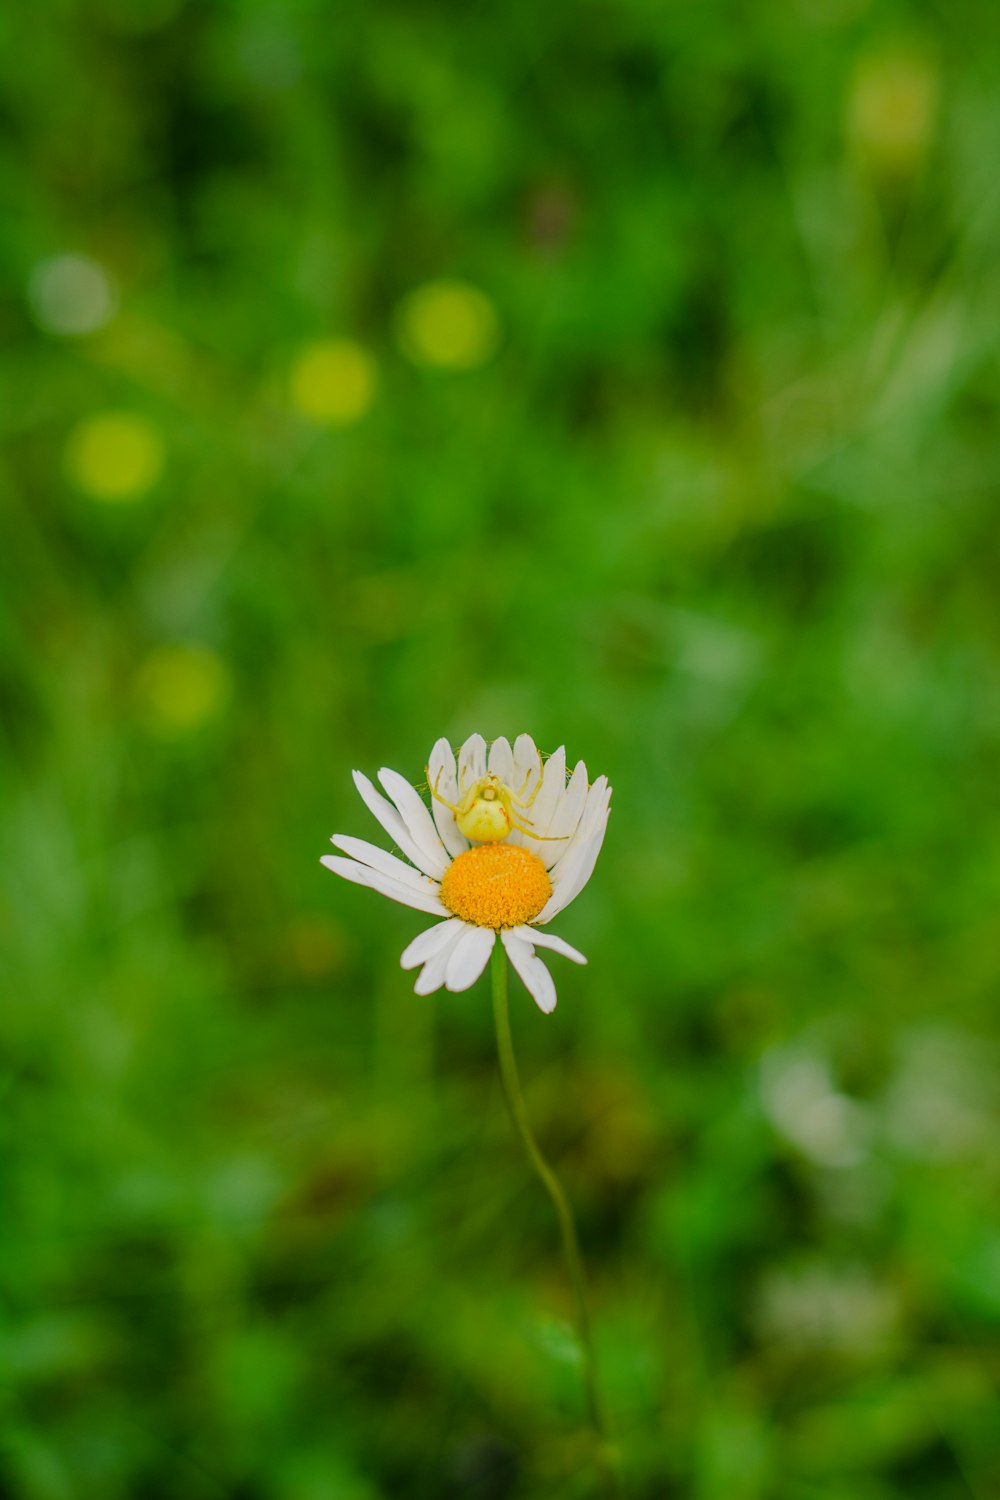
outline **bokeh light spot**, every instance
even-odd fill
[[[68,473],[81,489],[96,499],[112,503],[128,502],[138,498],[154,485],[162,473],[165,455],[163,439],[156,427],[145,418],[129,413],[108,411],[91,416],[78,424],[70,436],[66,457]]]
[[[219,710],[228,695],[229,677],[225,664],[218,654],[204,645],[193,643],[170,643],[153,648],[142,664],[136,682],[136,697],[139,716],[145,728],[158,738],[171,739],[180,737],[202,726]]]
[[[849,129],[856,147],[880,170],[889,173],[909,174],[921,166],[935,129],[939,86],[938,73],[930,59],[912,52],[897,51],[877,54],[863,59],[856,73],[848,105]]]
[[[46,331],[68,337],[87,335],[105,326],[114,316],[118,303],[117,288],[102,266],[87,256],[76,254],[65,254],[40,261],[32,271],[28,289],[28,299],[35,321]]]
[[[374,400],[377,376],[374,358],[365,348],[352,340],[316,342],[302,351],[293,365],[290,376],[290,395],[293,405],[304,415],[317,424],[339,426],[351,425],[365,415]]]
[[[498,316],[492,302],[483,292],[456,279],[423,284],[400,302],[397,314],[398,335],[403,352],[416,363],[459,370],[476,368],[490,359],[498,346],[500,333]]]

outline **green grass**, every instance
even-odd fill
[[[4,1500],[521,1500],[594,1494],[556,1223],[518,1153],[496,1080],[488,989],[417,999],[397,960],[422,920],[321,870],[330,833],[378,834],[349,777],[388,763],[418,784],[435,737],[529,733],[608,775],[617,792],[604,856],[559,930],[591,958],[582,971],[554,958],[560,1007],[545,1019],[515,983],[513,1027],[533,1124],[576,1204],[605,1383],[635,1500],[987,1500],[1000,1486],[994,1407],[1000,1330],[996,1027],[1000,708],[997,296],[998,17],[974,0],[944,10],[875,1],[480,7],[67,3],[4,17],[0,389],[4,438],[0,618],[0,1494]],[[302,351],[330,339],[360,346],[373,386],[333,385],[351,419],[326,426],[301,409]],[[81,334],[61,327],[50,262],[73,252],[104,268],[118,311]],[[414,290],[458,281],[441,318],[459,322],[457,364],[439,365],[412,326]],[[139,474],[94,438],[94,415],[139,418]]]

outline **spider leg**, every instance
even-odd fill
[[[572,835],[538,835],[531,826],[524,823],[517,819],[516,815],[511,814],[511,824],[513,828],[534,839],[541,841],[563,841],[570,838]]]
[[[437,789],[440,778],[441,772],[440,770],[432,785],[429,783],[432,796],[435,800],[439,801],[456,815],[460,814],[461,810],[460,806],[452,803],[442,796],[440,794]],[[429,779],[429,767],[424,770]]]
[[[509,791],[510,800],[517,806],[526,810],[532,806],[542,785],[543,767],[541,755],[539,753],[538,779],[529,798],[524,801],[524,796],[534,771],[534,767],[530,768],[519,792]]]

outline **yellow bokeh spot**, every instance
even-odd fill
[[[359,420],[369,409],[374,398],[377,376],[375,361],[366,349],[352,340],[316,342],[303,350],[292,366],[289,383],[291,401],[300,412],[312,421],[322,425],[347,426]]]
[[[416,363],[458,370],[472,369],[486,362],[496,351],[500,335],[499,321],[493,303],[482,291],[456,280],[443,280],[423,285],[412,292],[400,303],[397,313],[397,328],[401,346],[405,354]]]
[[[228,694],[229,680],[225,664],[215,652],[205,646],[189,643],[174,643],[160,646],[151,651],[142,664],[136,683],[136,696],[139,715],[145,727],[156,736],[165,739],[177,738],[200,727],[218,711]]]
[[[70,435],[66,455],[67,470],[79,487],[94,498],[108,503],[122,503],[138,499],[155,484],[163,470],[165,455],[163,439],[155,426],[145,418],[125,412],[108,411],[96,414],[79,423]]]
[[[934,132],[938,104],[939,82],[937,70],[929,59],[914,52],[900,51],[869,56],[862,61],[856,73],[848,105],[849,128],[856,146],[881,170],[892,173],[910,173],[921,165]]]

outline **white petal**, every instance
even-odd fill
[[[395,843],[420,870],[429,875],[439,877],[443,872],[436,860],[430,861],[410,834],[406,824],[397,809],[381,795],[367,777],[359,771],[353,771],[353,780],[366,805]]]
[[[515,815],[518,820],[527,824],[533,819],[542,787],[544,770],[542,759],[532,738],[525,733],[517,737],[513,749],[513,760],[511,786],[515,796],[523,803],[531,803],[529,807],[515,805]],[[531,836],[515,828],[508,836],[508,843],[526,848],[537,854],[541,846]]]
[[[573,837],[569,842],[564,857],[549,871],[554,891],[566,880],[568,870],[577,868],[581,861],[583,853],[589,846],[602,820],[606,825],[610,794],[607,784],[607,778],[602,775],[586,793],[585,804]]]
[[[543,769],[541,758],[531,736],[522,734],[517,737],[513,749],[513,779],[511,784],[515,793],[524,800],[528,800],[536,790],[540,791]],[[533,811],[534,803],[532,809],[528,810],[529,818]]]
[[[450,863],[448,855],[439,837],[430,813],[414,787],[397,772],[388,768],[382,768],[379,772],[379,779],[404,821],[408,832],[425,857],[420,866],[438,877],[443,876]]]
[[[364,773],[354,769],[352,775],[355,785],[366,805],[389,835],[398,843],[398,834],[406,835],[405,826],[397,811],[376,789]]]
[[[495,933],[489,928],[468,926],[451,952],[446,971],[446,987],[453,992],[460,992],[469,988],[482,974],[495,943]]]
[[[586,765],[581,760],[576,766],[551,817],[547,828],[535,832],[544,832],[549,840],[543,861],[549,869],[554,868],[571,850],[578,825],[587,803],[588,789]]]
[[[595,789],[598,793],[592,805],[588,805],[584,828],[578,833],[574,849],[552,874],[553,894],[534,921],[537,925],[544,925],[569,904],[581,891],[589,879],[602,846],[607,824],[611,791],[606,787],[599,789],[595,783]]]
[[[426,891],[428,887],[428,878],[387,851],[366,841],[345,835],[334,835],[331,841],[336,847],[365,865],[416,890]]]
[[[565,747],[560,747],[545,762],[542,788],[531,810],[531,820],[538,832],[545,833],[552,816],[565,791],[566,783],[566,760]]]
[[[423,964],[432,958],[446,946],[450,947],[455,938],[460,935],[460,931],[466,924],[459,919],[453,917],[451,920],[437,924],[421,933],[406,948],[400,958],[400,966],[405,970],[411,969]]]
[[[503,930],[501,937],[511,962],[538,1006],[546,1015],[554,1010],[557,998],[554,982],[543,962],[535,956],[532,944],[518,936],[511,930]]]
[[[578,826],[587,801],[588,790],[586,766],[582,761],[577,763],[568,784],[554,790],[555,804],[544,825],[532,807],[525,815],[526,820],[531,822],[536,838],[525,837],[525,844],[537,854],[550,873],[554,872],[575,846]],[[537,800],[542,801],[546,791],[545,787]]]
[[[597,825],[600,814],[607,810],[610,793],[607,789],[607,775],[598,775],[597,781],[583,792],[583,804],[572,836],[568,842],[564,857],[549,871],[554,889],[562,878],[562,866],[570,861],[570,855],[575,855],[592,834]]]
[[[414,985],[415,993],[423,995],[433,993],[444,984],[450,958],[456,946],[460,942],[467,924],[459,923],[459,930],[452,933],[446,943],[431,957],[426,962]]]
[[[512,929],[513,934],[536,947],[544,947],[560,954],[581,965],[586,965],[588,961],[585,955],[558,936],[526,926]]]
[[[456,771],[455,756],[446,738],[441,738],[435,744],[431,752],[427,770],[431,794],[431,809],[435,824],[442,841],[450,854],[455,857],[469,848],[469,842],[458,830],[454,815],[448,807],[433,794],[435,789],[448,803],[457,804],[460,800]]]
[[[531,807],[519,813],[519,820],[529,824],[536,834],[544,835],[554,812],[565,792],[565,747],[560,747],[545,763],[542,784]],[[557,860],[561,851],[561,845],[516,832],[511,835],[511,841],[529,849],[539,857],[547,867]]]
[[[486,742],[480,734],[474,734],[467,739],[460,749],[458,759],[458,777],[460,790],[464,792],[486,774]]]
[[[592,875],[607,827],[607,807],[611,793],[606,791],[594,811],[594,817],[588,817],[588,827],[577,832],[577,845],[552,875],[552,891],[543,917],[548,921],[578,896]]]
[[[502,737],[494,741],[490,747],[488,761],[488,768],[491,773],[499,777],[501,781],[509,785],[513,775],[513,755],[509,742],[506,738]]]
[[[354,860],[327,855],[321,858],[321,864],[351,882],[369,887],[403,905],[437,915],[447,916],[448,912],[437,896],[435,886],[428,880],[426,893],[419,892]]]

